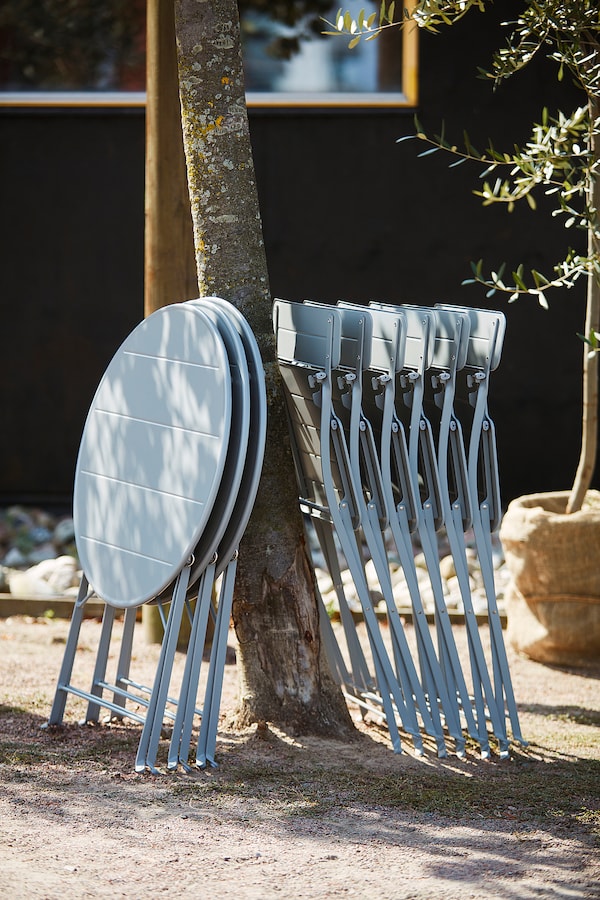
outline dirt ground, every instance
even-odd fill
[[[235,732],[229,724],[236,694],[236,665],[227,664],[218,745],[219,769],[138,776],[133,767],[140,727],[132,722],[79,726],[85,702],[69,696],[63,728],[43,730],[54,692],[68,625],[64,620],[13,618],[0,620],[0,897],[17,898],[155,897],[164,895],[218,898],[326,898],[335,897],[460,900],[475,898],[580,900],[600,896],[600,666],[578,671],[546,667],[508,653],[527,748],[513,747],[510,760],[481,760],[472,744],[467,760],[437,758],[431,745],[424,759],[416,756],[407,738],[402,755],[392,753],[386,731],[375,722],[357,720],[357,739],[347,742],[290,735],[273,728]],[[84,622],[72,684],[88,687],[100,626],[92,620]],[[137,628],[134,649],[135,676],[151,684],[158,652]],[[456,627],[457,640],[464,654],[464,629]]]

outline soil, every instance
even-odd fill
[[[347,897],[404,900],[489,898],[578,900],[600,896],[600,762],[600,665],[576,671],[542,666],[508,651],[522,730],[529,747],[512,746],[510,760],[482,760],[472,744],[466,760],[437,758],[432,744],[420,759],[406,738],[402,755],[393,754],[387,733],[376,721],[356,716],[356,739],[347,741],[289,734],[272,726],[236,731],[231,726],[237,687],[236,663],[227,664],[218,743],[219,768],[167,774],[136,774],[133,767],[140,726],[130,721],[80,726],[86,703],[70,695],[62,728],[45,729],[66,639],[68,621],[19,617],[0,620],[0,896],[15,898],[153,897],[170,894],[218,898],[316,898]],[[72,683],[88,686],[100,631],[97,620],[84,621]],[[133,656],[137,677],[151,685],[158,652],[137,628]],[[454,628],[462,654],[466,654],[464,628]],[[182,668],[184,654],[178,654],[175,668]]]

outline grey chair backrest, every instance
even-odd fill
[[[283,362],[307,366],[317,369],[330,370],[339,367],[341,358],[341,314],[333,307],[293,303],[276,299],[274,305],[273,318],[277,344],[276,348],[278,359]]]
[[[500,362],[506,326],[506,320],[503,312],[461,307],[453,307],[446,304],[436,304],[435,309],[460,311],[469,317],[469,340],[465,364],[467,368],[489,371],[496,370]]]

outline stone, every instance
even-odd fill
[[[442,577],[446,581],[455,576],[456,576],[456,572],[454,560],[452,555],[447,555],[441,559],[439,564],[440,568],[440,573]]]
[[[414,560],[415,565],[417,569],[427,569],[427,565],[424,552],[420,552],[415,555]]]
[[[13,531],[24,528],[30,529],[34,523],[31,513],[20,506],[14,506],[6,509],[6,520]]]
[[[57,593],[48,582],[36,575],[34,568],[24,571],[13,570],[9,573],[8,580],[11,594],[22,597],[56,597]]]
[[[35,576],[43,579],[58,593],[63,593],[68,589],[78,585],[79,579],[76,560],[72,557],[68,556],[61,556],[56,558],[43,561],[29,571],[34,572]]]
[[[472,592],[472,601],[473,609],[476,615],[487,615],[488,607],[487,596],[483,588],[478,588]]]
[[[13,546],[10,549],[4,558],[3,565],[12,568],[16,568],[25,565],[27,561],[25,556],[18,548]]]
[[[54,542],[58,545],[64,545],[72,543],[75,537],[73,518],[66,518],[58,522],[55,527],[53,536]]]
[[[56,547],[51,543],[45,543],[33,548],[27,555],[27,561],[30,565],[34,566],[43,561],[48,560],[53,560],[56,556]]]
[[[34,544],[38,545],[48,543],[52,537],[52,531],[44,526],[38,525],[29,530],[29,535]]]

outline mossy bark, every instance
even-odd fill
[[[271,300],[246,109],[237,3],[233,0],[175,0],[175,20],[182,119],[200,296],[217,295],[235,304],[249,320],[260,347],[266,372],[269,426],[263,473],[255,508],[240,550],[233,616],[240,647],[241,693],[239,716],[244,723],[263,720],[291,726],[300,731],[324,731],[338,735],[352,726],[341,692],[332,681],[321,644],[313,578],[303,535],[279,376],[274,353],[271,318]]]

